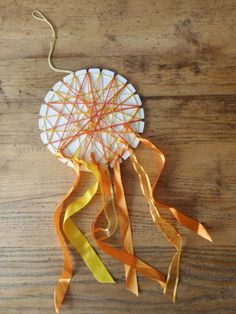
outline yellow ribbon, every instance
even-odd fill
[[[92,164],[82,161],[78,162],[82,164],[96,177],[96,182],[80,197],[76,200],[70,203],[67,207],[65,213],[63,224],[63,230],[65,235],[70,242],[81,256],[88,267],[98,282],[105,283],[114,283],[114,281],[107,269],[90,244],[86,238],[76,226],[73,222],[71,218],[73,215],[77,213],[88,204],[96,193],[98,189],[98,185],[99,173],[96,166]],[[77,174],[80,172],[80,166],[75,164],[75,167]]]
[[[86,238],[73,222],[71,218],[89,203],[98,190],[99,172],[96,165],[79,160],[75,158],[73,160],[77,178],[74,185],[66,195],[66,200],[76,188],[78,184],[80,175],[80,166],[81,164],[95,176],[96,182],[88,188],[86,192],[79,198],[69,204],[66,208],[63,223],[63,231],[65,236],[80,255],[98,282],[105,283],[114,283],[114,281],[107,269],[90,244]],[[56,311],[58,314],[72,276],[72,268],[71,261],[66,250],[64,242],[63,241],[64,257],[64,269],[56,287],[54,295],[54,302]],[[58,214],[56,221],[55,219],[56,229],[59,237],[62,243],[63,239],[59,224],[60,218]],[[64,204],[64,200],[59,207],[61,211]]]
[[[61,246],[62,248],[64,259],[63,271],[62,272],[59,279],[54,291],[54,304],[56,312],[57,313],[59,313],[62,304],[68,288],[72,277],[72,263],[70,255],[65,241],[63,232],[61,228],[60,223],[62,213],[65,203],[65,201],[69,198],[73,191],[75,191],[79,181],[79,176],[77,176],[75,181],[73,185],[70,189],[64,196],[62,200],[58,205],[55,212],[54,217],[54,222],[57,235],[60,241]]]

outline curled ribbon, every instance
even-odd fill
[[[131,230],[131,222],[130,224],[129,214],[125,198],[125,196],[121,176],[120,165],[118,159],[117,159],[114,166],[114,185],[115,199],[119,220],[121,239],[121,243],[125,251],[133,255],[134,255],[134,251]],[[137,276],[136,269],[132,268],[130,265],[124,264],[126,281],[126,288],[138,296],[138,289]]]
[[[100,183],[103,206],[98,212],[92,225],[92,232],[93,236],[96,241],[97,245],[106,253],[124,264],[129,266],[142,274],[147,277],[158,282],[163,288],[165,284],[165,276],[161,272],[147,264],[138,258],[133,254],[127,251],[126,247],[117,248],[106,242],[106,241],[114,231],[108,227],[113,225],[112,220],[111,208],[110,204],[111,200],[111,195],[109,191],[111,191],[111,183],[109,179],[109,175],[107,171],[103,165],[99,165],[100,175]],[[99,216],[103,214],[106,211],[106,216],[108,223],[106,228],[97,227]],[[131,287],[132,286],[128,282],[128,286]]]
[[[174,277],[175,282],[174,285],[174,289],[172,294],[173,296],[173,301],[175,301],[176,295],[177,286],[179,278],[179,265],[181,252],[182,242],[181,237],[176,231],[174,227],[166,220],[162,217],[159,212],[154,199],[151,184],[148,175],[144,169],[139,163],[133,151],[130,156],[133,166],[135,170],[138,175],[142,192],[145,197],[149,203],[150,213],[154,222],[159,228],[163,233],[169,242],[175,247],[176,251],[170,263],[167,277],[164,288],[164,293],[166,293],[171,278]]]
[[[97,191],[99,174],[96,166],[74,158],[73,161],[74,168],[77,176],[72,188],[66,193],[63,199],[58,206],[55,213],[54,219],[56,231],[62,247],[64,258],[64,267],[54,292],[54,304],[56,313],[59,313],[62,304],[72,277],[72,262],[65,242],[64,237],[71,243],[78,253],[79,253],[97,281],[103,283],[115,283],[109,272],[88,241],[72,220],[72,216],[77,213],[89,203]],[[80,177],[80,170],[81,164],[94,175],[97,181],[91,186],[87,190],[83,195],[71,203],[66,207],[63,222],[63,231],[61,230],[60,221],[65,202],[77,188]]]
[[[199,222],[185,215],[174,208],[167,205],[163,205],[159,201],[154,199],[153,193],[164,166],[165,161],[164,156],[159,149],[146,139],[139,137],[140,142],[145,146],[153,151],[157,155],[159,162],[159,170],[156,175],[156,179],[152,187],[148,174],[139,162],[134,152],[130,149],[130,159],[134,169],[139,179],[141,190],[144,196],[148,202],[151,216],[155,224],[159,228],[176,251],[171,260],[169,266],[167,276],[135,256],[134,251],[131,230],[131,225],[122,182],[120,169],[119,158],[116,159],[114,166],[114,172],[113,187],[108,166],[97,163],[91,154],[91,164],[79,159],[74,156],[72,160],[77,177],[72,187],[65,195],[63,199],[57,208],[55,215],[55,222],[56,230],[62,246],[64,257],[64,268],[55,290],[54,296],[56,313],[58,313],[61,306],[72,276],[72,265],[70,256],[68,252],[64,237],[70,242],[83,259],[97,281],[105,283],[113,283],[114,281],[107,269],[86,238],[73,222],[71,218],[89,203],[100,186],[102,201],[102,206],[97,213],[91,227],[92,234],[99,248],[104,252],[124,264],[127,289],[138,296],[137,272],[139,272],[148,278],[157,281],[162,288],[164,293],[171,295],[173,302],[175,302],[179,278],[180,260],[182,245],[182,239],[180,235],[170,223],[160,215],[160,209],[167,209],[180,224],[208,240],[212,241],[211,237],[203,225]],[[93,174],[96,180],[94,184],[90,186],[84,194],[76,200],[70,203],[66,208],[63,221],[63,226],[62,231],[60,225],[60,219],[65,202],[76,189],[79,182],[81,167],[82,166]],[[114,247],[108,240],[113,236],[119,224],[120,230],[121,248]],[[107,222],[105,226],[99,226],[100,217]]]
[[[176,251],[170,263],[164,289],[164,293],[167,293],[168,289],[172,288],[171,294],[173,302],[175,302],[176,298],[177,289],[179,278],[180,259],[182,246],[182,239],[180,235],[170,223],[160,216],[159,209],[168,209],[170,212],[180,224],[192,231],[196,233],[200,236],[211,242],[213,242],[209,234],[203,225],[199,222],[187,216],[180,212],[176,209],[167,205],[161,204],[158,200],[154,200],[153,193],[165,164],[165,159],[163,153],[154,145],[148,140],[138,136],[139,139],[142,144],[154,151],[158,158],[160,167],[158,172],[156,175],[156,179],[152,187],[148,175],[144,169],[139,163],[134,153],[132,151],[130,156],[133,166],[139,178],[141,188],[143,193],[145,197],[148,201],[152,218],[154,222],[161,230],[169,242],[175,247]]]

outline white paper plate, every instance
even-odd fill
[[[62,82],[60,81],[56,83],[46,96],[40,110],[39,126],[41,139],[50,151],[54,154],[61,150],[65,156],[70,158],[75,153],[78,158],[88,162],[91,161],[91,153],[94,153],[96,161],[102,163],[109,163],[112,167],[115,159],[120,155],[120,161],[129,157],[128,147],[137,147],[139,141],[134,133],[142,133],[144,128],[144,112],[141,106],[141,101],[139,96],[132,85],[127,83],[127,79],[108,70],[95,69],[82,70],[64,77]],[[133,132],[129,131],[124,125],[129,125]],[[68,163],[67,159],[59,158],[63,162]]]

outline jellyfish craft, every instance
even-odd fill
[[[163,153],[148,140],[139,135],[144,131],[144,112],[140,98],[135,89],[124,77],[107,69],[90,68],[75,72],[63,70],[58,71],[71,73],[55,84],[47,94],[41,107],[39,115],[39,127],[42,141],[53,154],[61,161],[74,169],[76,174],[75,182],[56,208],[54,219],[56,231],[64,254],[64,266],[54,292],[54,303],[56,312],[59,313],[62,304],[72,277],[72,263],[67,242],[71,244],[82,258],[97,281],[103,283],[114,283],[112,276],[85,236],[73,220],[74,215],[84,209],[100,188],[101,194],[102,206],[95,215],[91,225],[91,232],[97,246],[105,253],[124,264],[126,283],[126,288],[138,296],[137,272],[157,282],[166,294],[173,296],[171,300],[175,301],[179,275],[179,270],[182,241],[181,236],[171,224],[161,216],[160,209],[167,211],[182,225],[208,240],[212,241],[210,236],[202,224],[180,212],[176,209],[162,204],[154,198],[153,191],[164,166],[165,160]],[[153,222],[158,227],[175,250],[166,275],[138,258],[134,252],[131,230],[131,225],[122,182],[121,164],[124,159],[129,159],[138,178],[142,193],[148,204]],[[151,184],[147,172],[136,156],[135,149],[139,145],[144,146],[155,154],[158,165],[156,172],[155,184]],[[81,171],[94,175],[94,183],[76,200],[70,202],[70,197],[79,185]],[[112,245],[110,240],[118,229],[120,233],[120,247]],[[40,12],[34,12],[34,17],[47,22],[54,32],[53,27]],[[50,61],[50,57],[53,50],[53,45],[49,53],[49,65],[55,70]]]

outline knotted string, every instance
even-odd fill
[[[70,70],[61,69],[57,68],[52,64],[51,59],[54,50],[56,39],[56,32],[52,24],[40,11],[36,10],[32,12],[32,16],[36,19],[44,22],[48,24],[51,29],[52,33],[52,36],[50,42],[50,46],[48,56],[48,62],[49,66],[53,71],[57,72],[70,73],[74,74],[74,72]]]

